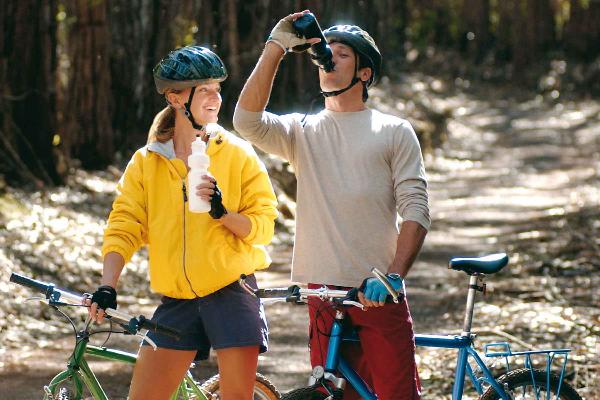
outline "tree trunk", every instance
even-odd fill
[[[167,0],[133,0],[125,2],[119,2],[117,6],[111,5],[110,9],[111,53],[110,68],[112,75],[111,87],[114,111],[112,117],[114,143],[117,150],[122,150],[139,147],[146,142],[148,130],[156,113],[165,106],[165,99],[156,91],[152,73],[153,67],[175,47],[173,28],[175,17],[180,9],[181,1],[171,2]]]
[[[511,36],[513,19],[511,2],[507,0],[498,3],[497,7],[498,21],[495,37],[495,58],[501,63],[511,61],[513,57]]]
[[[509,26],[510,34],[510,45],[513,55],[512,59],[514,67],[515,77],[516,78],[522,77],[521,73],[525,70],[531,58],[531,54],[535,52],[532,46],[532,42],[527,39],[527,29],[529,23],[526,12],[526,4],[524,4],[519,0],[511,0],[513,16]]]
[[[107,24],[107,5],[106,1],[70,0],[65,3],[68,17],[74,19],[73,25],[69,27],[68,56],[70,63],[70,79],[67,91],[65,117],[70,155],[80,160],[83,168],[96,169],[107,167],[114,155],[114,139],[111,121],[112,105],[110,63],[109,53],[110,35]]]
[[[48,184],[59,184],[62,179],[56,168],[55,155],[57,151],[52,144],[56,129],[55,113],[56,109],[56,22],[57,2],[52,0],[42,2],[26,0],[15,2],[3,2],[0,8],[0,18],[2,22],[0,46],[0,81],[1,85],[0,102],[0,172],[5,173],[9,181],[34,183],[38,187]]]
[[[554,18],[552,9],[549,0],[528,0],[526,11],[527,16],[526,31],[526,39],[528,50],[528,61],[532,61],[537,59],[555,44],[555,39]]]
[[[600,3],[591,1],[585,4],[580,0],[570,0],[570,14],[569,19],[565,27],[564,41],[566,50],[568,54],[590,61],[600,54]]]
[[[489,0],[464,0],[462,12],[462,24],[461,35],[459,41],[461,49],[477,62],[481,62],[488,48],[490,40],[490,5]]]
[[[229,78],[231,82],[236,83],[240,80],[240,64],[239,51],[240,53],[239,42],[238,25],[236,1],[234,0],[227,0],[227,31],[226,29],[229,67]]]

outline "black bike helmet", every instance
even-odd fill
[[[154,67],[153,74],[157,91],[162,94],[168,89],[173,89],[177,90],[191,87],[195,87],[203,83],[211,81],[220,82],[225,80],[228,75],[224,64],[220,58],[213,52],[207,48],[199,46],[187,46],[171,52]]]
[[[359,27],[354,25],[335,25],[322,32],[328,43],[337,42],[345,44],[352,48],[359,56],[362,61],[370,65],[361,65],[361,67],[370,67],[372,70],[372,75],[365,87],[370,87],[373,82],[379,79],[381,71],[382,57],[380,52],[372,37],[365,31]]]
[[[212,82],[222,82],[228,77],[224,62],[213,52],[207,48],[199,46],[187,46],[171,52],[154,67],[153,74],[157,91],[163,95],[167,89],[179,90],[191,87],[192,89],[189,95],[188,100],[185,104],[185,114],[195,129],[202,130],[203,126],[197,123],[194,118],[191,111],[191,106],[196,87],[201,84]]]

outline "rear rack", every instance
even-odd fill
[[[484,345],[485,356],[491,358],[504,358],[508,373],[511,369],[509,359],[510,357],[524,356],[524,367],[530,371],[532,382],[535,389],[535,382],[533,368],[532,356],[538,356],[545,355],[546,359],[546,367],[545,365],[547,387],[550,387],[550,381],[551,367],[555,359],[562,358],[562,365],[556,364],[560,370],[559,388],[557,392],[560,393],[560,391],[568,359],[568,353],[572,350],[568,349],[551,349],[513,352],[508,342],[489,343]]]

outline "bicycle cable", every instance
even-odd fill
[[[110,338],[112,333],[113,333],[112,328],[113,330],[113,321],[111,320],[109,320],[110,325],[110,329],[107,332],[108,332],[108,336],[106,338],[104,342],[100,347],[105,347],[105,346]],[[96,333],[101,333],[99,332],[93,332]],[[107,331],[103,331],[105,332]]]
[[[335,308],[332,304],[327,302],[322,301],[317,305],[307,303],[309,307],[315,309],[315,326],[311,329],[310,333],[312,337],[313,329],[317,330],[316,331],[317,337],[316,337],[321,363],[324,359],[323,349],[321,345],[321,335],[327,337],[331,337],[331,332],[321,331],[319,327],[319,321],[321,321],[324,325],[328,325],[326,319],[321,315],[329,309],[333,309]],[[333,314],[329,313],[330,317],[334,318]],[[333,326],[333,320],[332,323]]]
[[[51,308],[60,313],[63,317],[67,319],[71,326],[73,330],[75,338],[76,341],[77,339],[77,329],[72,319],[56,305],[50,304],[49,304]],[[68,306],[68,304],[64,304],[64,305]]]

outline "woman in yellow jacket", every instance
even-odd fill
[[[188,46],[172,52],[154,68],[154,77],[158,92],[165,95],[168,106],[157,115],[151,128],[148,144],[134,154],[118,184],[118,194],[109,217],[102,250],[104,261],[101,285],[89,301],[90,314],[95,321],[102,321],[106,307],[116,308],[116,286],[123,267],[141,246],[148,244],[151,288],[164,296],[152,320],[180,330],[182,334],[179,341],[153,332],[148,335],[158,346],[156,352],[144,342],[140,350],[130,389],[130,399],[169,399],[194,359],[207,359],[210,347],[216,351],[220,376],[221,399],[251,399],[259,352],[267,351],[267,328],[264,313],[258,300],[245,292],[236,282],[242,273],[249,276],[248,282],[256,286],[253,272],[267,267],[270,261],[264,247],[272,239],[276,214],[276,199],[265,168],[250,145],[216,124],[221,103],[220,84],[228,75],[220,57],[208,49],[197,46]],[[188,187],[187,176],[189,169],[187,160],[197,134],[205,141],[210,162],[209,173],[198,187]],[[211,203],[211,213],[193,213],[189,211],[188,198],[195,193]]]

